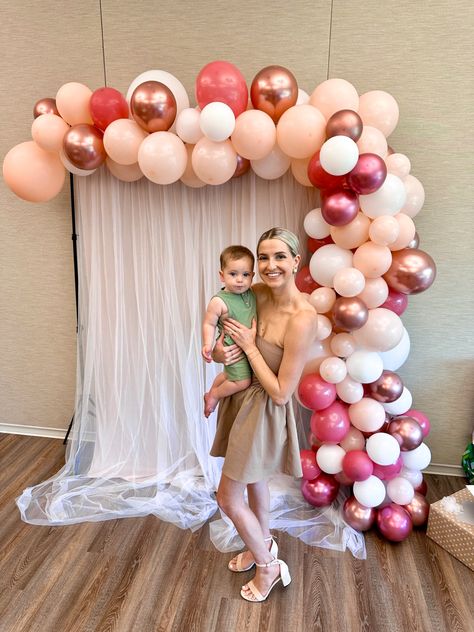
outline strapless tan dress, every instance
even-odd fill
[[[248,388],[222,400],[219,404],[216,435],[210,453],[213,456],[225,457],[223,473],[231,479],[247,484],[263,480],[276,473],[284,473],[297,477],[302,476],[295,418],[291,401],[285,405],[275,405],[254,374],[252,382]],[[277,375],[283,353],[283,349],[257,335],[256,345],[271,370]]]

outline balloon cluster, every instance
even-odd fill
[[[348,525],[363,531],[376,524],[382,535],[393,541],[405,540],[413,526],[425,525],[429,509],[422,472],[430,463],[431,453],[424,440],[430,429],[429,419],[420,411],[412,408],[412,396],[397,372],[409,355],[410,339],[400,317],[408,306],[408,296],[429,289],[437,270],[431,256],[418,248],[419,240],[413,220],[425,201],[422,184],[410,172],[410,163],[407,157],[390,149],[386,139],[398,122],[398,106],[392,96],[382,91],[373,91],[359,96],[352,85],[341,79],[331,79],[318,86],[311,96],[311,103],[321,111],[327,121],[324,141],[307,163],[308,180],[321,192],[321,206],[307,213],[304,222],[311,259],[298,273],[296,283],[318,311],[318,338],[308,370],[300,382],[297,395],[301,404],[312,411],[309,442],[313,449],[301,451],[303,473],[302,493],[308,502],[318,507],[329,504],[336,498],[340,485],[352,485],[352,493],[341,510]]]

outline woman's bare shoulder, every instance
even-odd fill
[[[292,330],[303,331],[308,333],[312,331],[316,332],[317,326],[317,312],[313,305],[303,296],[302,296],[297,309],[293,314],[288,323]]]

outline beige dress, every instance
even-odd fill
[[[216,435],[211,450],[210,455],[225,457],[223,472],[227,477],[246,484],[263,480],[276,473],[284,473],[300,478],[302,474],[295,419],[291,401],[285,405],[275,405],[254,374],[251,384],[248,388],[222,400],[219,405]],[[277,375],[283,353],[283,349],[257,335],[256,345],[271,370]]]

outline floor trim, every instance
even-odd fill
[[[63,440],[66,434],[66,429],[35,426],[0,423],[0,433],[4,433],[29,436],[53,438]]]

